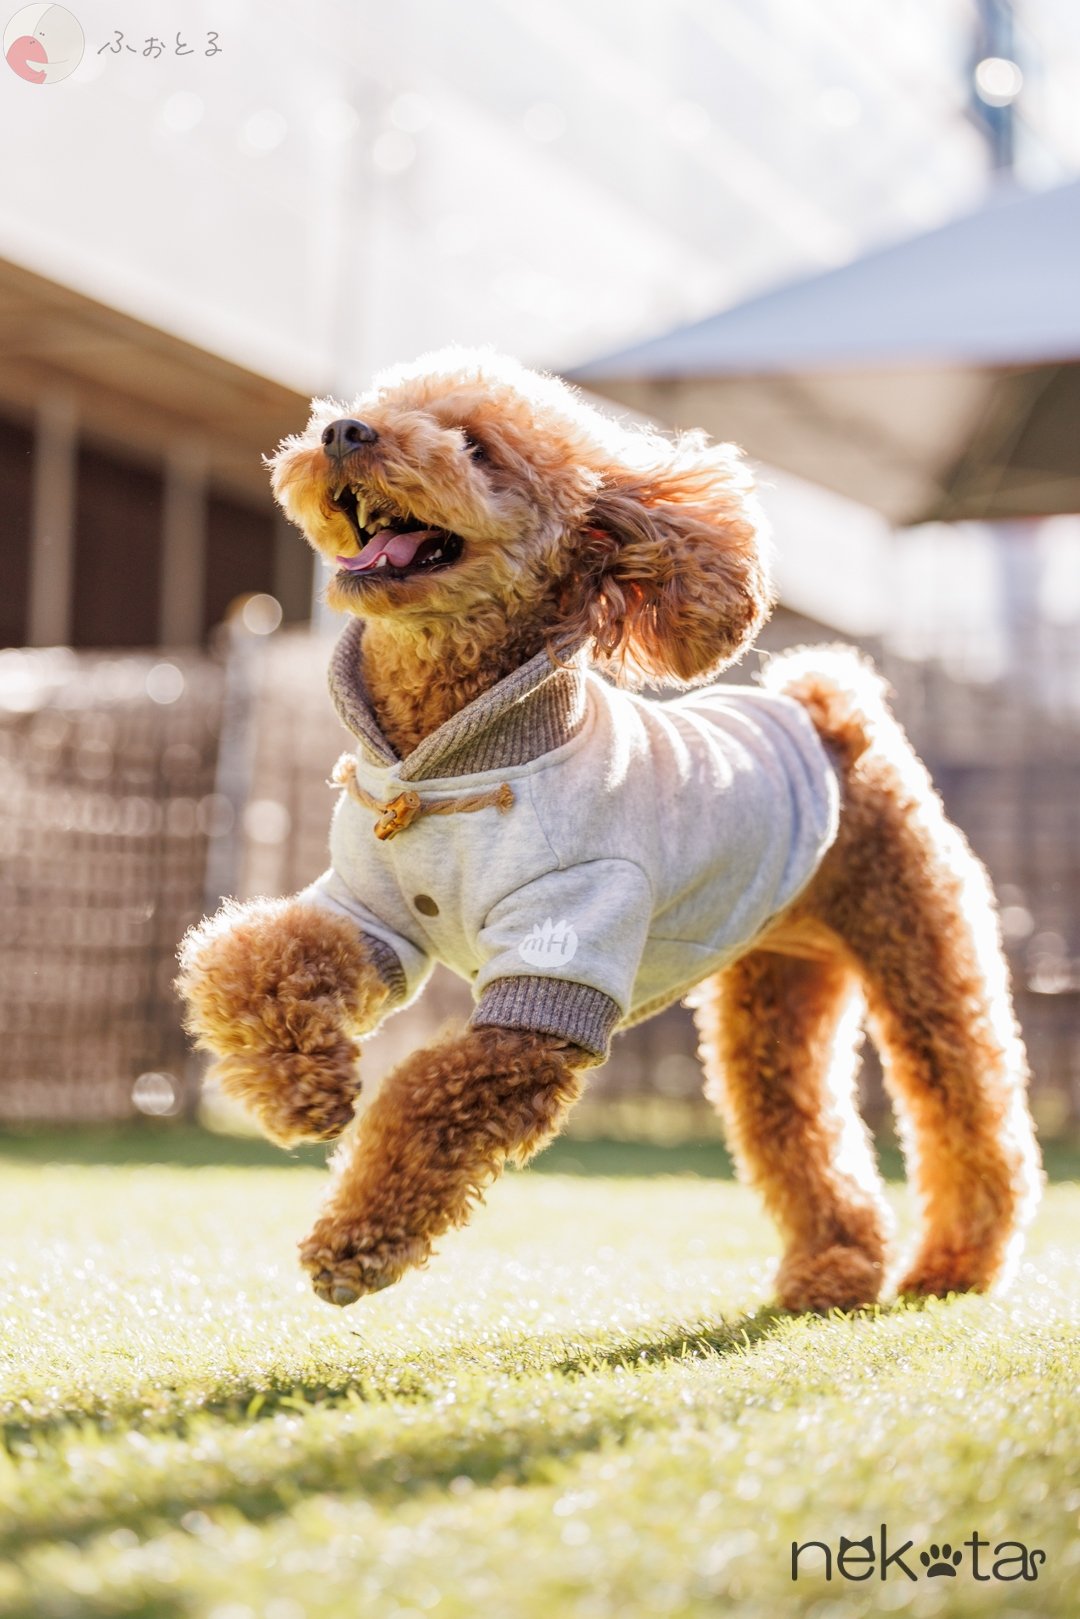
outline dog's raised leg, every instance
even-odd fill
[[[890,1218],[866,1132],[855,1106],[854,1077],[861,1002],[853,973],[838,959],[799,959],[757,949],[706,982],[693,996],[711,1098],[725,1118],[730,1146],[742,1177],[759,1191],[784,1236],[785,1250],[775,1283],[780,1304],[791,1310],[851,1308],[876,1300],[883,1280]]]
[[[388,992],[354,927],[317,905],[297,899],[231,902],[189,932],[182,944],[177,988],[186,1003],[185,1025],[199,1047],[215,1055],[210,1077],[254,1114],[265,1134],[280,1145],[336,1138],[350,1121],[359,1088],[357,1036],[376,1026]]]
[[[353,1137],[340,1148],[331,1189],[316,1225],[301,1246],[301,1259],[320,1298],[342,1306],[397,1281],[406,1269],[425,1262],[437,1237],[461,1223],[508,1158],[522,1163],[552,1136],[581,1090],[585,1054],[562,1039],[526,1032],[480,1027],[416,1052],[387,1077]]]

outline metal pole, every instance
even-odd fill
[[[993,70],[985,74],[986,64],[1011,64],[1016,66],[1016,34],[1012,0],[976,0],[977,14],[973,52],[970,107],[973,119],[981,131],[988,147],[992,167],[995,171],[1009,173],[1015,165],[1016,98],[1019,93],[1019,76],[1015,92],[1005,83],[995,92]]]
[[[32,543],[29,586],[28,641],[31,646],[65,646],[71,639],[74,562],[74,540],[77,469],[77,414],[74,398],[65,392],[51,392],[42,399],[37,416],[33,468]]]

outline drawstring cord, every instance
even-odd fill
[[[344,753],[333,768],[329,785],[344,786],[351,796],[364,807],[379,814],[372,829],[379,840],[389,840],[423,816],[469,813],[493,807],[504,813],[515,803],[513,791],[507,782],[488,792],[458,798],[423,800],[415,791],[407,790],[385,803],[368,793],[357,780],[355,755]]]

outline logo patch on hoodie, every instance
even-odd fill
[[[578,935],[572,924],[566,918],[554,923],[551,917],[547,917],[542,924],[535,925],[517,947],[519,955],[527,964],[542,968],[550,968],[564,965],[572,959],[578,948]]]

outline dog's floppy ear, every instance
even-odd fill
[[[707,444],[701,435],[692,434],[664,447],[664,457],[648,468],[610,474],[601,485],[582,528],[580,552],[575,556],[574,612],[564,628],[572,638],[591,638],[597,657],[628,678],[688,687],[709,678],[745,651],[773,604],[763,524],[752,497],[750,476],[732,446]]]

